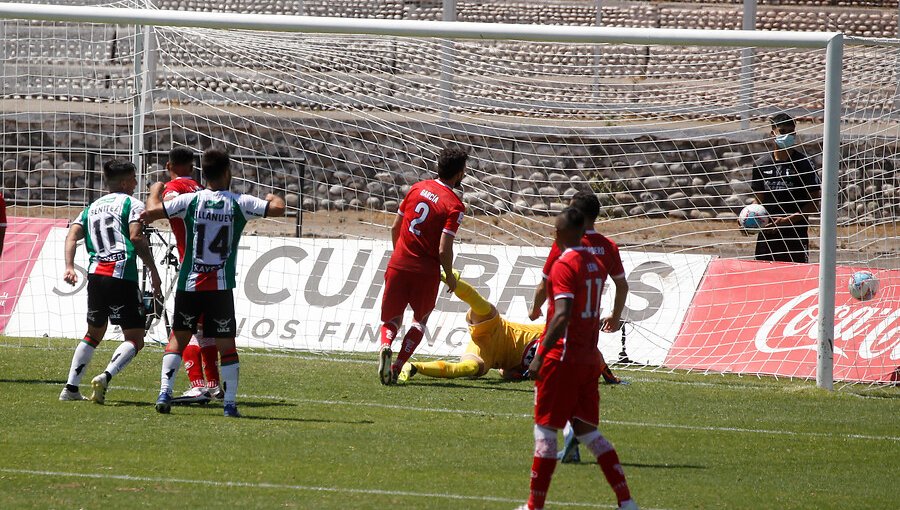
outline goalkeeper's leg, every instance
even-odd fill
[[[442,360],[429,362],[416,362],[411,364],[415,369],[415,373],[437,378],[446,378],[475,377],[482,375],[483,362],[479,363],[482,360],[472,357],[466,357],[458,362],[447,362]]]
[[[479,294],[477,290],[465,281],[460,279],[458,271],[454,270],[454,275],[457,280],[457,285],[454,291],[454,294],[469,305],[474,315],[473,322],[480,322],[492,314],[493,306],[484,297]],[[445,279],[442,271],[442,281],[446,280]]]

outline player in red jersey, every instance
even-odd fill
[[[443,270],[446,275],[446,284],[450,292],[455,291],[456,281],[452,269],[454,237],[462,221],[465,207],[452,188],[459,187],[465,174],[467,153],[459,148],[444,148],[438,156],[438,179],[421,181],[413,185],[401,203],[391,231],[394,250],[387,266],[381,315],[379,377],[382,384],[394,384],[403,365],[413,353],[423,337],[426,322],[435,304]],[[413,323],[405,334],[396,360],[392,363],[391,345],[408,304],[413,310]]]
[[[582,191],[575,194],[571,200],[570,206],[580,210],[585,216],[585,233],[582,239],[581,243],[600,259],[614,283],[616,288],[613,308],[609,315],[601,319],[601,327],[604,332],[610,332],[617,331],[621,326],[621,318],[629,288],[618,247],[613,241],[596,231],[593,227],[600,210],[599,201],[594,193],[589,191]],[[547,299],[546,280],[554,263],[562,253],[561,249],[554,243],[544,265],[542,281],[538,284],[529,318],[534,320],[541,316],[541,307]],[[612,373],[604,359],[602,363],[604,380],[610,384],[618,384],[622,382]]]
[[[629,288],[618,247],[614,242],[596,231],[593,227],[600,210],[600,202],[592,191],[580,191],[573,196],[569,205],[579,210],[585,215],[585,233],[582,239],[582,245],[588,247],[591,252],[601,260],[614,283],[616,288],[613,308],[611,314],[601,320],[601,329],[606,332],[612,332],[621,328],[621,317]],[[541,316],[541,307],[546,299],[546,280],[554,263],[563,252],[554,242],[543,269],[543,278],[536,289],[533,306],[529,316],[533,320]],[[566,425],[564,435],[565,439],[564,448],[558,456],[563,463],[580,462],[578,443],[570,424]],[[601,354],[601,374],[606,384],[618,384],[623,383],[610,369]]]
[[[198,325],[198,333],[193,336],[182,354],[184,367],[189,378],[190,388],[180,397],[173,399],[173,403],[205,403],[210,401],[212,397],[221,398],[224,393],[219,387],[218,352],[215,340],[202,334],[202,325]],[[175,147],[169,153],[169,161],[165,164],[171,180],[165,184],[162,201],[167,202],[183,194],[191,193],[204,189],[192,177],[194,166],[194,152],[186,147]],[[173,216],[169,221],[176,243],[179,262],[183,261],[186,241],[184,220]]]
[[[528,503],[523,507],[529,510],[542,509],[557,461],[557,431],[570,421],[578,438],[594,454],[607,481],[615,492],[620,509],[636,509],[615,449],[598,431],[599,405],[600,352],[597,346],[601,320],[599,303],[607,273],[601,261],[581,244],[585,222],[584,213],[569,206],[556,219],[556,243],[563,251],[547,277],[547,292],[552,298],[548,311],[549,318],[541,341],[529,368],[530,376],[535,379],[535,446]]]

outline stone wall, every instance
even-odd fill
[[[601,194],[606,216],[685,219],[732,219],[752,196],[749,184],[754,158],[767,150],[761,141],[736,140],[718,136],[667,139],[647,136],[601,135],[560,132],[528,137],[492,132],[459,136],[459,130],[405,131],[402,126],[386,132],[364,126],[311,124],[301,129],[265,125],[247,118],[235,120],[230,128],[216,127],[199,137],[197,128],[174,131],[166,123],[150,128],[154,135],[147,138],[149,181],[165,179],[165,153],[174,144],[204,148],[214,144],[228,148],[238,161],[234,170],[236,190],[260,195],[272,191],[283,193],[291,207],[309,210],[373,209],[393,211],[413,182],[434,176],[430,171],[438,147],[455,142],[472,151],[470,176],[466,178],[464,199],[473,214],[548,214],[561,209],[568,198],[578,190],[591,189]],[[73,118],[68,131],[41,131],[36,120],[18,126],[7,120],[1,149],[3,193],[16,205],[80,205],[97,195],[102,183],[98,173],[103,159],[117,154],[126,156],[130,135],[124,126],[105,136],[73,134],[99,131],[99,125]],[[895,191],[900,184],[900,148],[896,142],[868,139],[855,142],[847,141],[842,148],[840,217],[843,223],[891,221],[900,211],[900,198]],[[821,146],[811,142],[802,148],[820,166]],[[78,151],[95,143],[98,150],[88,153]]]

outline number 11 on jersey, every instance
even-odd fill
[[[587,290],[587,297],[584,310],[581,314],[581,317],[585,319],[600,317],[600,307],[601,295],[605,279],[595,278],[593,279],[587,279],[585,283]]]

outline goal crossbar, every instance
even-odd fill
[[[174,11],[147,9],[0,3],[0,19],[28,19],[33,20],[226,29],[293,32],[324,34],[353,34],[460,39],[477,39],[537,41],[548,42],[728,46],[744,45],[759,47],[824,48],[839,33],[831,32],[793,32],[605,27],[511,24],[436,21],[394,20],[186,11]]]

